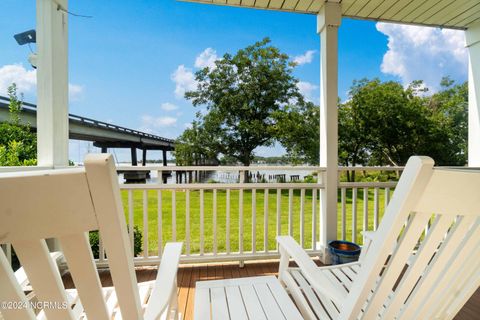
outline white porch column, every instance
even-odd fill
[[[61,167],[68,166],[68,142],[69,138],[68,117],[68,15],[65,11],[67,7],[67,0],[37,0],[37,21],[36,34],[38,55],[37,68],[37,150],[38,165],[43,166]]]
[[[321,41],[320,60],[321,58],[320,101],[320,166],[327,167],[323,177],[323,181],[325,188],[320,191],[320,244],[321,248],[326,249],[329,241],[337,238],[337,198],[338,176],[338,113],[337,109],[338,91],[338,28],[341,23],[341,7],[340,3],[334,2],[326,2],[320,11],[317,17],[317,31],[320,35]],[[328,263],[328,251],[324,249],[324,260]]]
[[[39,166],[58,167],[68,166],[69,125],[68,117],[68,15],[65,11],[67,7],[67,0],[37,0],[37,15],[36,38],[38,55],[37,62],[37,157]],[[51,251],[60,251],[60,246],[58,240],[48,238],[47,243]]]
[[[468,48],[469,56],[468,101],[469,101],[468,112],[468,166],[480,167],[480,23],[475,24],[477,25],[472,26],[465,32],[466,36],[466,44]]]

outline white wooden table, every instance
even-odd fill
[[[205,281],[200,281],[196,282],[195,298],[194,305],[194,320],[225,319],[270,319],[274,320],[281,319],[303,319],[297,308],[275,276],[260,276],[258,277],[252,277],[232,279]]]

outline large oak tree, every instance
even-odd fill
[[[185,97],[191,100],[194,106],[206,106],[206,112],[197,113],[197,124],[207,133],[202,142],[209,149],[228,157],[232,157],[246,166],[251,165],[256,147],[272,145],[278,139],[279,131],[278,123],[281,116],[288,111],[288,104],[302,101],[302,97],[298,90],[297,84],[298,80],[293,76],[294,63],[290,62],[288,55],[281,53],[279,49],[271,45],[269,38],[238,51],[235,55],[227,54],[215,62],[215,67],[199,70],[195,76],[198,85],[195,91],[186,92]]]

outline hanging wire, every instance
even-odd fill
[[[61,4],[54,0],[53,0],[57,5],[57,11],[61,11],[72,16],[84,18],[93,18],[93,16],[88,15],[84,15],[78,14],[71,12],[64,8]]]

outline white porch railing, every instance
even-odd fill
[[[149,170],[152,176],[162,177],[162,171],[171,171],[173,178],[177,172],[184,174],[189,171],[206,172],[211,171],[221,172],[213,177],[227,177],[238,182],[232,183],[163,183],[161,178],[145,184],[121,184],[126,216],[130,231],[130,239],[133,248],[133,225],[137,225],[141,231],[143,239],[143,252],[135,258],[135,264],[140,265],[157,264],[161,250],[166,241],[184,241],[183,262],[239,261],[274,258],[278,256],[275,237],[284,234],[292,235],[308,253],[313,255],[321,253],[318,246],[319,233],[319,190],[323,188],[323,184],[316,182],[309,183],[299,182],[299,175],[292,172],[303,172],[306,175],[321,175],[325,169],[320,167],[264,166],[240,167],[169,167],[147,166],[145,167],[118,167],[121,171],[136,170]],[[338,238],[355,242],[362,243],[361,231],[376,230],[386,207],[397,182],[340,182],[339,187],[338,218]],[[266,180],[276,180],[276,177],[285,175],[286,183],[244,183],[243,179],[245,170],[253,173],[271,171]],[[400,171],[404,168],[381,167],[339,168],[340,171]],[[106,258],[100,244],[100,258],[97,263],[100,267],[106,263]],[[290,176],[283,172],[291,172]]]
[[[178,172],[195,171],[212,171],[221,172],[220,176],[239,181],[232,183],[164,183],[162,178],[146,183],[120,184],[132,249],[134,240],[133,233],[135,225],[142,234],[142,251],[135,259],[135,265],[154,265],[158,263],[165,243],[169,241],[184,241],[183,262],[239,261],[274,258],[278,256],[278,252],[275,237],[279,235],[292,235],[308,253],[313,255],[321,253],[318,245],[320,213],[319,191],[325,186],[318,182],[304,183],[295,172],[307,175],[321,175],[325,169],[320,167],[265,166],[239,167],[170,167],[148,166],[146,167],[117,167],[121,171],[136,170],[149,170],[153,176],[162,177],[162,171]],[[339,239],[362,243],[361,231],[376,230],[397,182],[341,182],[339,185],[337,234]],[[253,172],[273,171],[270,177],[283,176],[287,171],[294,174],[284,176],[287,182],[243,183],[243,177],[246,170]],[[361,172],[384,171],[400,171],[404,168],[380,167],[338,168],[340,172],[348,170]],[[101,267],[107,265],[107,257],[100,238],[97,265]],[[5,245],[4,249],[10,260],[12,251],[10,245]]]

